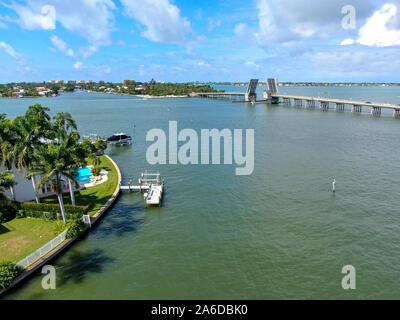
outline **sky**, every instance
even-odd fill
[[[265,79],[276,76],[280,81],[369,82],[400,82],[400,0],[230,0],[8,0],[0,0],[0,83],[29,81],[68,80],[99,80],[119,82],[126,78],[141,81],[157,80],[170,82],[209,81],[247,81],[251,78]]]

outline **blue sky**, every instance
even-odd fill
[[[182,82],[187,81],[246,81],[252,77],[263,79],[270,77],[278,77],[280,81],[355,81],[400,82],[400,0],[249,0],[251,1],[137,0],[0,0],[0,83],[15,81],[46,81],[52,79],[59,79],[120,81],[125,78],[146,81],[151,79]]]

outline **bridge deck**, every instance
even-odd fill
[[[335,103],[336,103],[365,106],[376,107],[392,109],[400,110],[400,105],[386,103],[372,102],[343,99],[328,98],[320,97],[296,96],[296,95],[274,94],[273,93],[272,97],[281,98],[295,99],[308,100],[321,101]]]
[[[198,95],[198,96],[202,95],[206,95],[210,96],[215,95],[213,96],[222,95],[239,95],[244,96],[247,94],[244,92],[213,92],[207,93],[209,92],[206,92],[202,93],[194,93],[194,95]]]

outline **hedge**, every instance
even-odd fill
[[[0,263],[0,289],[4,289],[8,288],[14,279],[19,275],[20,275],[23,270],[18,266],[11,262],[5,261],[1,262]]]
[[[19,213],[24,217],[41,218],[45,220],[57,220],[61,217],[60,206],[57,204],[37,203],[31,202],[24,202],[19,204]],[[88,212],[89,208],[88,206],[82,206],[64,205],[65,208],[67,219],[79,219]]]

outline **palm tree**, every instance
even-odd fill
[[[79,185],[75,178],[74,174],[71,172],[71,168],[74,164],[74,155],[70,145],[70,139],[66,139],[53,144],[43,145],[35,150],[35,157],[37,161],[32,165],[28,173],[28,176],[42,174],[43,176],[38,184],[39,187],[42,187],[48,183],[50,183],[53,191],[56,193],[58,199],[63,220],[65,224],[67,221],[63,198],[63,192],[62,181],[63,177],[67,178],[73,183],[75,187],[78,187]]]
[[[56,143],[65,141],[71,152],[71,157],[72,161],[70,165],[70,170],[72,171],[72,175],[76,175],[76,170],[86,165],[87,163],[85,159],[86,157],[86,152],[84,147],[79,143],[80,137],[79,133],[76,131],[77,127],[75,122],[70,114],[63,112],[58,112],[54,118],[53,126],[53,130],[56,138]],[[70,196],[72,205],[75,205],[75,199],[73,182],[69,179],[68,181],[69,185]]]
[[[21,117],[16,118],[13,123],[14,129],[18,135],[14,145],[12,158],[15,160],[17,168],[21,171],[24,167],[28,171],[35,161],[36,161],[34,151],[44,143],[49,138],[53,136],[52,129],[51,131],[50,116],[46,113],[50,109],[39,104],[34,105],[29,107],[25,115]],[[35,176],[31,176],[32,184],[34,190],[36,202],[39,203],[39,199],[36,187]]]
[[[57,129],[62,130],[65,132],[69,132],[69,129],[77,130],[77,126],[75,121],[72,117],[70,113],[66,112],[59,112],[54,116],[53,121],[54,119],[54,125],[55,125]]]
[[[11,170],[14,162],[13,147],[15,143],[16,139],[15,131],[14,130],[12,121],[9,119],[7,119],[5,114],[0,114],[0,149],[1,155],[0,160],[0,164],[3,164],[7,170]],[[15,192],[12,183],[9,187],[11,195],[13,200],[15,200]]]
[[[11,220],[15,214],[15,210],[12,206],[10,202],[4,195],[5,189],[9,188],[15,185],[17,183],[13,180],[14,176],[13,173],[9,171],[3,171],[5,172],[0,172],[0,224],[7,221]]]

